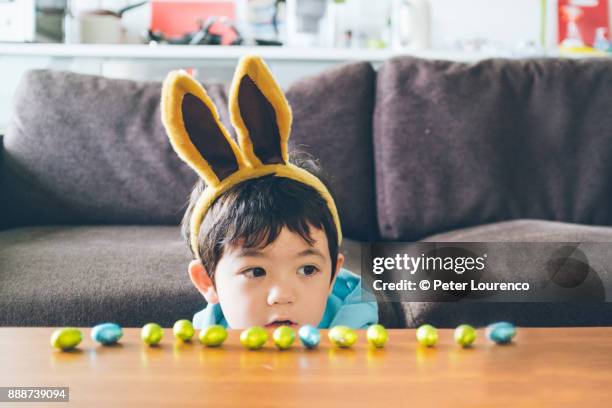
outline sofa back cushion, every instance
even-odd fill
[[[196,181],[196,174],[180,160],[171,148],[161,122],[160,109],[161,82],[141,82],[46,70],[36,70],[25,73],[14,98],[14,112],[4,143],[2,171],[2,194],[6,197],[7,216],[13,226],[45,224],[175,224],[179,222],[186,207],[189,194]],[[349,161],[350,149],[340,149],[335,162],[329,154],[321,161],[338,182],[339,205],[346,229],[358,237],[367,235],[370,229],[375,227],[373,170],[371,144],[371,122],[375,81],[373,71],[369,65],[358,64],[346,67],[346,80],[341,69],[305,81],[289,92],[295,113],[293,142],[308,145],[304,150],[316,154],[327,154],[327,143],[342,143],[349,146],[367,139],[370,154],[358,156],[361,160]],[[230,129],[226,85],[204,83],[205,87],[218,108],[222,120]],[[368,173],[369,180],[364,181],[370,188],[363,195],[342,184],[352,173],[363,174]],[[338,123],[351,123],[338,132]],[[370,224],[363,219],[366,212],[370,217]],[[342,98],[342,106],[337,107],[338,98]],[[349,99],[348,92],[358,97]],[[316,124],[310,116],[316,116]]]
[[[57,224],[166,224],[178,222],[189,192],[196,180],[193,171],[186,167],[172,151],[160,119],[160,83],[139,82],[48,70],[27,71],[22,78],[14,99],[14,110],[4,144],[4,191],[8,196],[15,225]],[[208,87],[213,98],[219,100],[224,94],[220,86]]]
[[[296,82],[287,92],[287,97],[292,107],[294,118],[290,147],[308,152],[320,160],[321,166],[331,182],[332,190],[336,197],[344,234],[348,237],[363,240],[375,240],[378,236],[376,214],[376,207],[372,135],[372,119],[374,103],[376,75],[371,65],[363,62],[340,66],[313,77]]]
[[[374,135],[379,228],[384,239],[413,240],[442,231],[497,221],[521,218],[533,218],[591,224],[610,225],[612,221],[612,122],[610,98],[612,91],[612,62],[603,59],[581,60],[556,59],[512,60],[499,59],[470,63],[424,60],[408,57],[399,57],[386,62],[378,72],[374,127]]]

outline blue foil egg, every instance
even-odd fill
[[[498,322],[488,325],[485,332],[487,338],[492,341],[498,344],[504,344],[508,343],[512,341],[516,334],[516,329],[514,325],[508,322]]]
[[[104,345],[108,345],[116,343],[123,335],[122,328],[118,324],[112,323],[103,323],[93,327],[91,333],[91,338],[95,341],[100,343]]]
[[[320,333],[318,329],[310,325],[304,325],[299,329],[298,334],[300,340],[304,347],[311,349],[315,348],[319,345],[320,341]]]

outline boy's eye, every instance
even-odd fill
[[[254,268],[252,268],[245,271],[242,273],[248,278],[256,278],[261,277],[266,275],[266,271],[262,268],[258,267]]]
[[[304,266],[299,268],[298,270],[298,274],[304,276],[309,276],[313,275],[319,271],[319,270],[316,266],[312,265],[306,265]]]

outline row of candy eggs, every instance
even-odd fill
[[[62,350],[69,350],[75,348],[82,340],[82,334],[80,330],[75,328],[64,328],[55,330],[51,337],[51,345]],[[123,335],[121,327],[114,323],[104,323],[93,327],[91,334],[92,339],[104,345],[110,345],[117,342]],[[268,333],[263,327],[253,327],[242,331],[240,341],[246,348],[254,350],[261,348],[268,340]],[[228,336],[227,330],[221,325],[212,325],[200,331],[198,338],[201,343],[209,347],[221,346]],[[353,329],[345,326],[336,326],[329,331],[329,340],[338,347],[350,347],[356,342],[357,334]],[[273,333],[273,340],[276,346],[282,350],[290,348],[294,342],[296,337],[294,330],[287,326],[280,326]],[[153,346],[159,344],[163,337],[163,329],[157,323],[148,323],[141,328],[141,340],[146,344]],[[318,329],[309,325],[303,325],[298,332],[298,336],[304,347],[311,349],[317,347],[320,342],[320,334]],[[176,338],[188,342],[195,334],[195,329],[189,320],[178,320],[173,327],[173,333]],[[382,325],[372,325],[368,330],[367,334],[368,342],[376,347],[383,347],[388,338],[386,330]]]
[[[350,347],[355,344],[357,337],[357,332],[346,326],[336,326],[329,330],[328,336],[330,341],[336,346],[342,348]],[[268,339],[268,335],[266,330],[260,327],[253,327],[242,332],[240,339],[242,344],[249,349],[257,349],[262,347]],[[295,340],[295,332],[291,327],[285,326],[279,326],[273,333],[273,340],[276,346],[282,350],[290,348]],[[298,331],[298,336],[303,346],[309,349],[316,348],[320,342],[320,335],[319,330],[314,327],[309,325],[304,325]],[[376,324],[369,327],[367,334],[368,343],[376,347],[383,347],[387,341],[388,337],[386,329],[381,325]]]
[[[357,332],[346,326],[335,326],[329,330],[328,335],[329,340],[336,346],[341,348],[345,348],[353,346],[357,339]],[[243,345],[248,348],[254,350],[261,348],[266,342],[268,338],[268,333],[264,328],[258,327],[253,327],[243,331],[240,336],[240,340]],[[285,326],[279,326],[273,333],[273,340],[275,344],[279,349],[284,350],[290,348],[295,340],[295,332],[291,327]],[[309,349],[316,348],[320,342],[320,334],[318,329],[309,325],[304,325],[298,331],[298,336],[303,346]],[[376,324],[368,328],[366,335],[369,344],[378,348],[384,347],[388,339],[388,335],[386,330],[382,325]]]
[[[497,344],[505,344],[511,342],[516,334],[516,329],[513,324],[506,322],[495,322],[486,327],[486,337]],[[454,339],[457,344],[463,347],[468,347],[472,345],[476,339],[477,335],[476,330],[471,325],[465,324],[461,324],[454,330]],[[437,330],[433,325],[426,324],[419,327],[416,332],[416,337],[419,344],[429,347],[434,346],[438,340],[438,335]]]
[[[65,350],[69,350],[77,346],[82,340],[81,331],[75,328],[63,328],[55,331],[51,338],[51,346]],[[104,345],[109,345],[117,342],[122,336],[122,330],[119,325],[112,323],[104,323],[93,327],[91,334],[92,339]],[[489,339],[499,344],[509,343],[516,334],[516,329],[511,323],[505,322],[492,323],[487,327],[486,334]],[[240,338],[241,344],[250,349],[259,349],[268,341],[268,333],[263,327],[253,327],[242,331]],[[338,347],[350,347],[357,341],[357,332],[345,326],[336,326],[329,330],[328,336],[331,342]],[[213,325],[200,331],[199,339],[202,344],[211,347],[219,346],[227,339],[227,331],[223,326]],[[148,323],[141,329],[141,340],[148,345],[156,345],[163,339],[163,329],[157,323]],[[295,332],[289,326],[281,326],[274,331],[273,338],[275,345],[282,350],[289,348],[295,340]],[[299,328],[298,335],[302,344],[308,349],[317,347],[320,341],[320,333],[314,326],[306,325]],[[388,339],[388,333],[382,325],[376,324],[368,328],[366,336],[369,344],[378,348],[384,347]],[[457,327],[454,334],[454,339],[460,345],[467,348],[476,340],[476,331],[472,326],[464,324]],[[425,346],[434,346],[438,339],[437,328],[427,324],[419,327],[416,333],[418,343]],[[173,327],[173,333],[176,338],[185,341],[190,340],[196,332],[189,320],[178,320]]]
[[[241,344],[248,349],[255,350],[260,349],[268,340],[268,331],[262,327],[255,326],[242,331],[240,337]],[[201,343],[210,347],[220,346],[227,337],[227,330],[221,325],[212,325],[201,330],[198,337]],[[355,343],[357,336],[355,331],[345,326],[336,326],[329,331],[329,340],[338,347],[350,347]],[[274,330],[272,338],[276,346],[282,350],[290,348],[296,339],[296,332],[290,326],[280,326]],[[309,325],[304,325],[298,331],[298,336],[304,347],[311,349],[317,347],[320,342],[320,334],[318,329]],[[367,333],[368,342],[376,347],[383,347],[388,338],[386,330],[382,325],[371,325]],[[173,328],[174,336],[182,340],[190,340],[195,332],[189,321],[183,320],[176,323]],[[156,338],[153,342],[149,340],[150,334],[145,325],[142,337],[144,342],[151,345],[156,344],[161,340]],[[161,328],[156,327],[156,332],[162,333]]]
[[[66,327],[54,331],[51,337],[51,345],[56,348],[64,350],[70,350],[76,347],[81,342],[83,337],[81,331],[76,328]],[[91,331],[91,339],[104,345],[111,345],[118,342],[123,334],[122,328],[118,325],[114,323],[103,323],[93,327]],[[159,344],[163,337],[163,329],[157,323],[147,323],[141,330],[141,338],[144,343],[151,345]],[[175,323],[173,329],[174,335],[181,340],[190,340],[193,336],[195,331],[191,323],[187,320],[180,320]]]

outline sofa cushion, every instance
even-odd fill
[[[612,61],[605,59],[585,59],[487,60],[475,63],[423,60],[410,57],[399,57],[387,61],[378,72],[374,125],[374,136],[379,229],[383,238],[410,241],[447,230],[513,219],[534,218],[597,225],[612,225],[612,130],[609,96],[612,92]]]
[[[188,196],[196,180],[196,174],[179,160],[170,145],[162,125],[159,111],[161,84],[157,82],[141,82],[46,70],[36,70],[25,73],[14,98],[14,111],[5,140],[4,163],[0,172],[0,191],[12,226],[48,224],[177,224],[183,215]],[[333,178],[341,218],[347,236],[370,238],[375,230],[373,163],[371,140],[371,121],[375,80],[372,68],[363,62],[349,65],[304,80],[289,90],[288,96],[294,111],[293,145],[321,157],[321,161]],[[221,119],[228,127],[227,85],[204,83],[205,87],[218,108]],[[361,179],[356,185],[351,179],[355,176]]]
[[[578,302],[569,303],[555,302],[450,302],[402,302],[407,326],[414,327],[427,323],[440,327],[454,327],[462,323],[468,323],[477,326],[483,326],[496,321],[505,320],[523,326],[612,326],[612,303],[605,301],[605,289],[612,286],[612,277],[607,270],[589,268],[589,272],[579,290],[587,297]],[[612,242],[612,227],[601,227],[537,220],[516,220],[451,231],[429,237],[423,240],[429,242],[478,242],[485,247],[487,242]],[[534,263],[540,263],[544,266],[549,256],[542,254],[532,257],[522,257],[510,248],[505,254],[507,258],[496,263],[499,268],[495,272],[511,281],[522,272],[521,263],[527,263],[531,269]],[[593,258],[590,262],[605,263],[610,257],[608,249],[601,247],[589,252]],[[568,266],[564,273],[582,272]],[[537,285],[542,283],[531,279],[530,284]],[[530,279],[523,276],[521,281]],[[579,244],[575,250],[581,250]]]
[[[495,223],[448,231],[443,233],[430,236],[422,240],[426,242],[554,242],[612,242],[612,227],[587,225],[534,219],[522,219]]]
[[[124,326],[139,326],[151,320],[167,326],[180,318],[190,319],[195,312],[205,306],[202,295],[192,285],[187,274],[187,266],[190,259],[188,248],[181,238],[178,227],[163,226],[159,227],[146,226],[62,227],[49,226],[12,229],[0,232],[0,297],[0,325],[40,326],[68,325],[87,326],[106,321],[114,321]]]
[[[14,225],[106,223],[131,224],[177,224],[187,203],[188,195],[196,180],[195,174],[173,153],[160,120],[160,84],[155,82],[141,82],[46,70],[25,72],[14,97],[14,112],[5,138],[4,165],[5,173],[3,191],[7,196]],[[225,94],[221,85],[209,85],[209,92],[214,101],[222,101]]]
[[[0,326],[90,326],[100,322],[113,321],[127,327],[138,327],[153,321],[170,328],[180,318],[191,319],[193,314],[206,306],[205,300],[192,284],[186,271],[190,256],[187,244],[181,239],[179,228],[175,226],[50,226],[19,228],[0,232]],[[360,266],[359,244],[347,239],[342,251],[348,259],[347,267]]]

